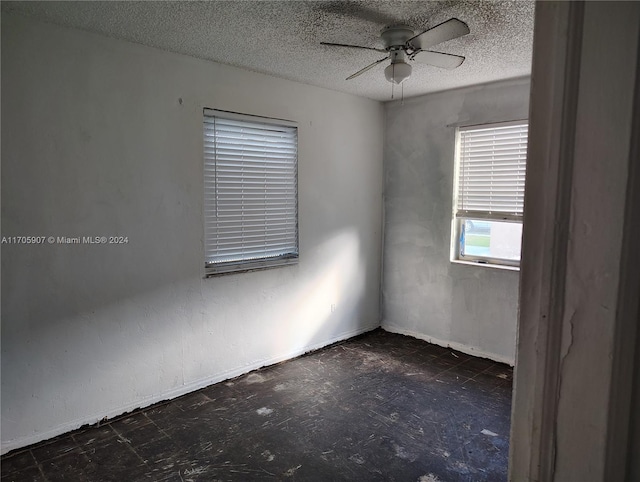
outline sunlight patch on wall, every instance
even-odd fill
[[[365,283],[365,270],[360,255],[360,242],[356,231],[349,230],[338,233],[323,244],[311,256],[320,258],[324,261],[313,264],[323,267],[313,280],[308,283],[293,296],[295,300],[285,312],[284,317],[283,331],[278,338],[278,346],[274,348],[273,353],[282,353],[310,345],[319,332],[330,332],[336,327],[338,332],[332,336],[339,335],[339,327],[343,318],[351,316],[363,294]]]

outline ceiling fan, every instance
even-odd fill
[[[468,25],[454,17],[440,24],[416,35],[413,29],[404,25],[397,25],[384,28],[380,33],[384,49],[363,46],[325,42],[321,42],[321,45],[363,49],[389,54],[383,58],[374,62],[353,74],[349,76],[346,80],[354,79],[379,64],[389,59],[391,63],[386,67],[384,72],[387,80],[395,84],[400,84],[411,75],[412,67],[406,60],[413,61],[446,69],[453,69],[461,65],[466,57],[427,50],[424,50],[440,43],[466,35],[470,32]]]

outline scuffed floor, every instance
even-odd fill
[[[507,479],[512,371],[510,367],[425,343],[415,339],[378,330],[295,359],[236,378],[103,424],[66,434],[53,440],[7,454],[2,459],[2,481],[248,481],[253,480],[344,481],[499,482]]]

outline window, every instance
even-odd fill
[[[527,148],[528,124],[525,120],[505,123],[458,128],[456,144],[456,181],[454,189],[454,214],[452,234],[452,260],[457,260],[498,265],[518,266],[520,259]]]
[[[297,203],[297,126],[291,122],[204,109],[204,206],[205,270],[207,275],[271,267],[295,263],[298,257]]]

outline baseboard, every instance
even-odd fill
[[[196,380],[182,386],[148,397],[143,398],[109,411],[74,420],[56,427],[50,430],[17,440],[2,442],[0,454],[4,455],[10,451],[35,444],[77,429],[83,426],[95,424],[102,420],[117,417],[137,409],[145,408],[159,402],[170,400],[216,383],[231,379],[258,369],[298,357],[304,354],[379,328],[379,324],[374,325],[346,332],[324,341],[306,346],[272,358],[260,360],[248,365],[221,372],[211,376]]]
[[[405,335],[426,341],[430,343],[444,347],[451,348],[457,351],[474,356],[487,359],[514,366],[514,359],[481,350],[478,348],[455,342],[441,340],[427,335],[402,328],[396,326],[383,323],[381,328],[388,332]]]

